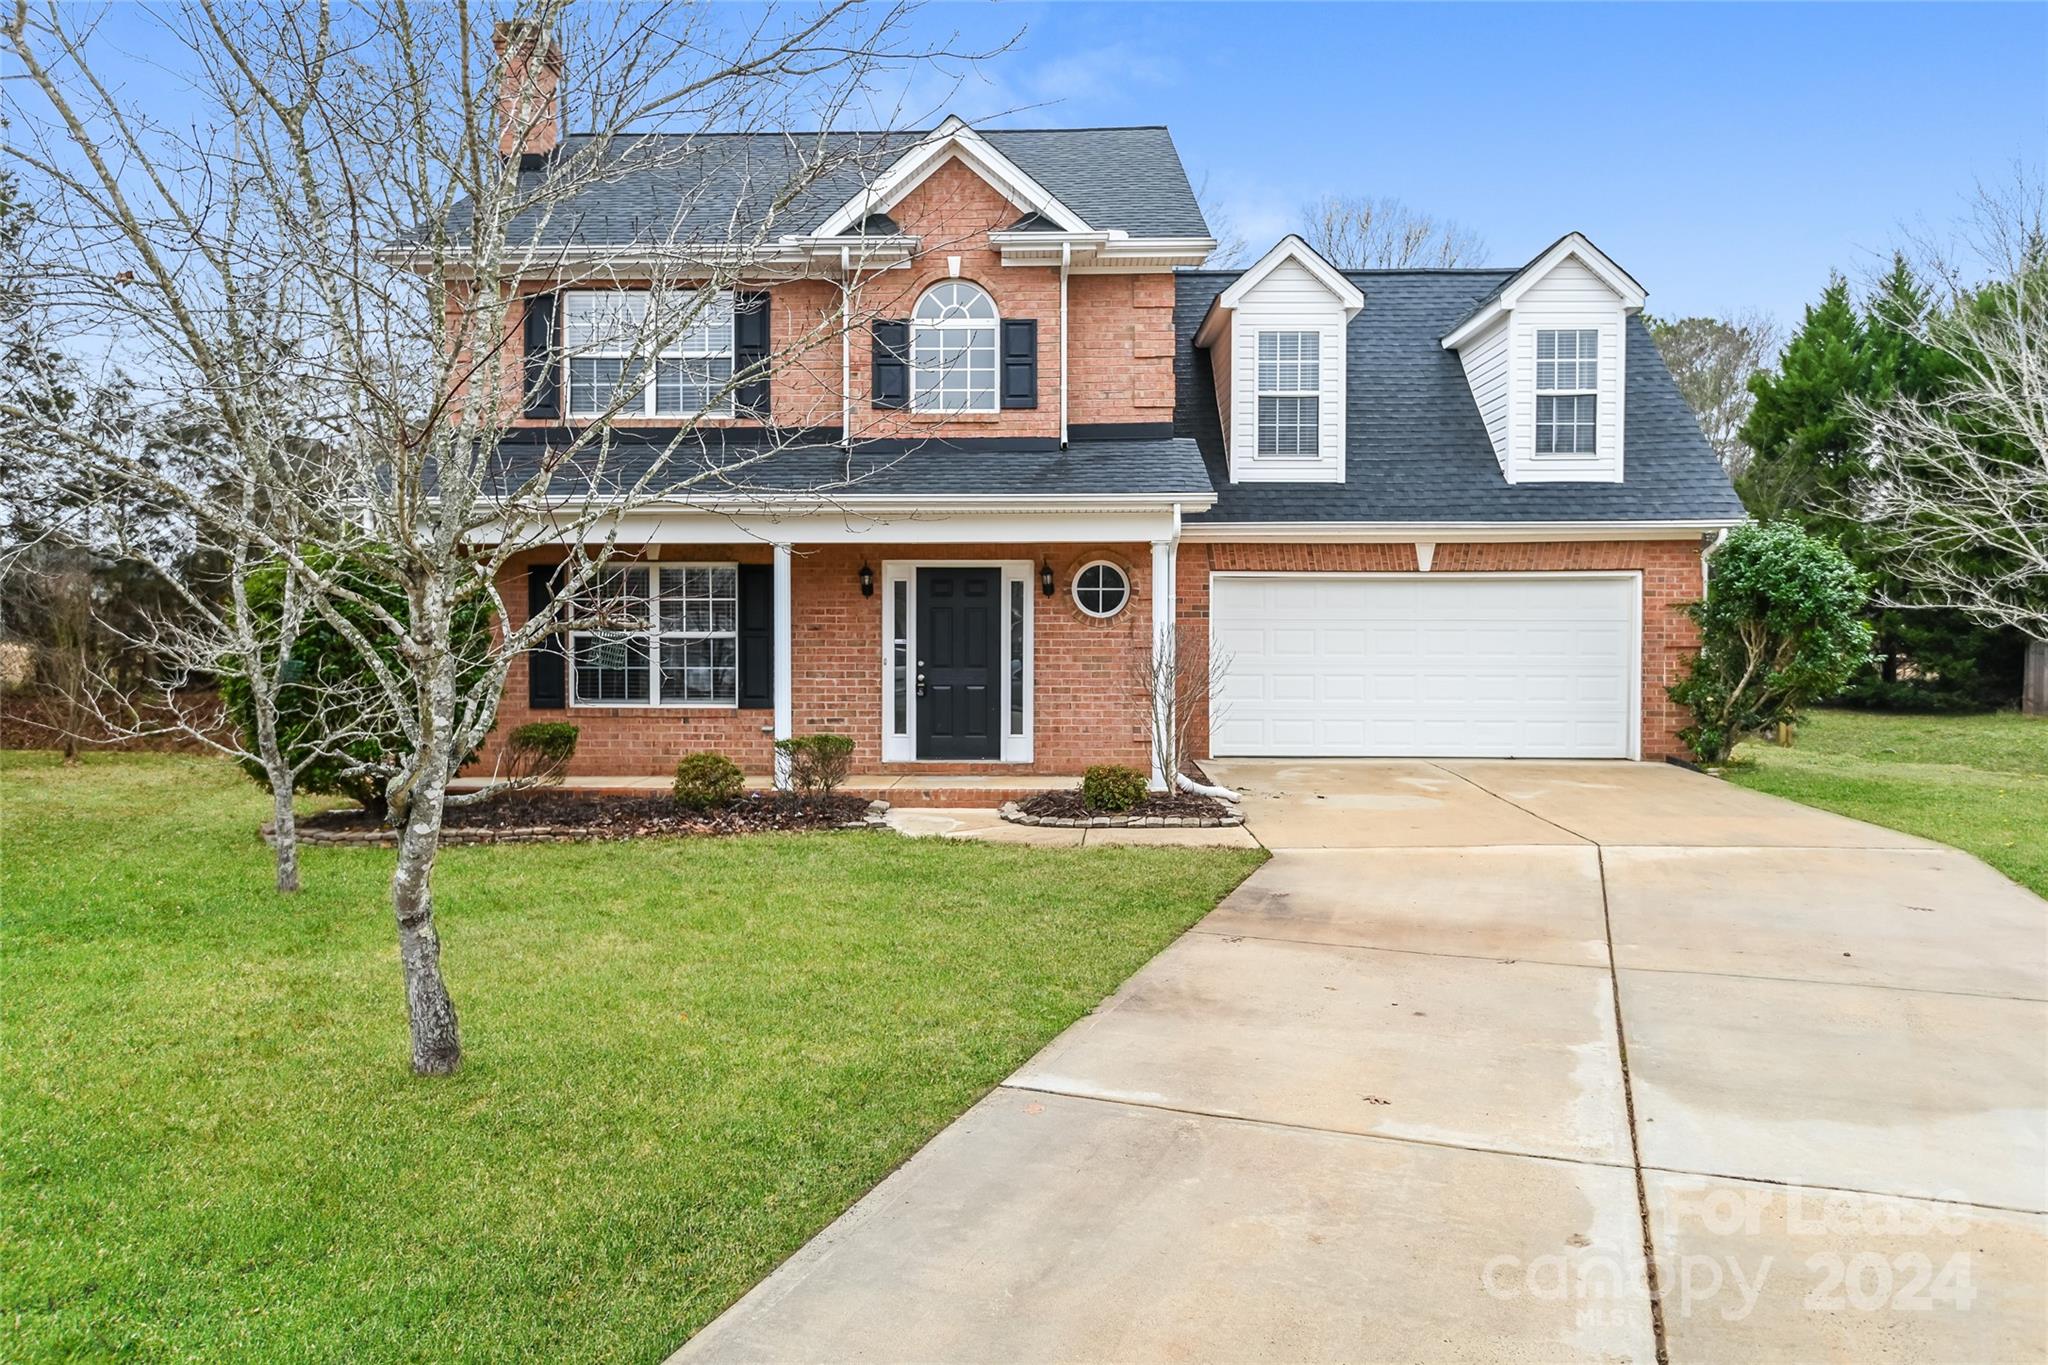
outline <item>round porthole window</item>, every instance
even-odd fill
[[[1123,609],[1130,595],[1130,584],[1122,568],[1107,561],[1097,561],[1085,565],[1074,577],[1072,590],[1076,603],[1084,613],[1097,618],[1111,618]]]

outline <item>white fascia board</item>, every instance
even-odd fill
[[[552,247],[502,262],[497,273],[508,279],[557,279],[566,272],[603,270],[614,278],[645,277],[652,273],[671,275],[697,269],[802,268],[812,255],[780,240],[773,243],[691,243],[653,249],[629,246],[592,246]],[[419,273],[431,273],[437,266],[431,250],[391,249],[375,253],[379,262]],[[448,279],[469,278],[472,273],[464,262],[450,260],[442,271]]]
[[[1364,296],[1342,273],[1297,235],[1289,234],[1279,242],[1218,296],[1217,302],[1222,308],[1232,310],[1239,306],[1247,293],[1282,263],[1292,260],[1302,266],[1340,302],[1348,320],[1363,309]]]
[[[1212,346],[1218,337],[1230,324],[1231,313],[1222,307],[1219,299],[1213,299],[1193,337],[1193,345],[1205,348]]]
[[[999,249],[1003,265],[1026,267],[1058,264],[1067,250],[1070,271],[1086,274],[1127,273],[1133,271],[1161,271],[1184,265],[1200,265],[1215,248],[1213,238],[1139,238],[1113,233],[1014,232],[1002,231],[989,234],[991,243]]]
[[[1206,542],[1315,543],[1392,543],[1421,540],[1437,543],[1517,543],[1521,542],[1683,539],[1722,531],[1742,523],[1740,519],[1721,518],[1692,520],[1537,522],[1199,522],[1184,526],[1184,540]]]
[[[1177,524],[1177,508],[1210,504],[1212,495],[1163,503],[1155,497],[1121,506],[1100,500],[1084,509],[1053,500],[889,504],[889,500],[811,499],[805,505],[779,508],[759,500],[732,499],[733,506],[642,507],[599,520],[584,532],[593,541],[615,535],[621,543],[722,544],[959,544],[1096,544],[1173,539]],[[516,541],[523,545],[561,542],[543,523],[514,527]],[[498,543],[503,532],[485,531],[475,537],[479,543]]]
[[[1091,226],[955,115],[949,115],[933,132],[898,159],[874,183],[852,197],[821,224],[812,235],[823,237],[842,234],[874,212],[886,212],[953,157],[958,157],[1013,204],[1028,212],[1037,212],[1070,232],[1092,232]]]
[[[1636,280],[1581,233],[1573,231],[1562,237],[1514,275],[1495,298],[1442,339],[1442,348],[1456,350],[1499,318],[1512,311],[1525,291],[1566,259],[1576,258],[1618,296],[1624,312],[1641,312],[1648,294]]]

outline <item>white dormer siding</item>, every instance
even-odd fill
[[[1505,316],[1478,335],[1458,353],[1498,463],[1505,472],[1509,463],[1509,415],[1510,407],[1509,324]]]
[[[1509,482],[1622,482],[1625,465],[1626,324],[1628,315],[1641,309],[1646,297],[1638,284],[1579,233],[1561,239],[1521,271],[1443,341],[1456,350],[1498,462]],[[1580,396],[1591,399],[1591,424],[1549,422],[1539,441],[1539,407],[1549,395],[1552,414],[1580,415]],[[1539,354],[1546,335],[1554,347],[1552,354]]]
[[[1297,238],[1289,236],[1221,294],[1196,338],[1209,352],[1232,481],[1341,482],[1345,476],[1346,336],[1349,322],[1365,304],[1362,295],[1342,275]]]

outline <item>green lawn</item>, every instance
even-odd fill
[[[3,1085],[0,1089],[0,1355],[10,1359],[654,1360],[676,1346],[1212,905],[1257,863],[1255,853],[1168,849],[1048,850],[924,841],[868,833],[447,851],[437,885],[446,966],[464,1028],[467,1064],[451,1081],[411,1078],[393,930],[383,898],[391,855],[375,850],[307,850],[305,893],[289,901],[270,893],[267,852],[254,836],[266,799],[225,765],[194,759],[98,756],[67,772],[45,756],[0,755]]]
[[[1745,742],[1727,776],[1742,785],[1943,842],[1973,853],[2039,894],[2048,895],[2048,730],[2048,719],[2008,713],[1970,716],[1916,715],[1831,710],[1814,712],[1797,730],[1795,747],[1783,750],[1767,742]]]

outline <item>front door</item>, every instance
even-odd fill
[[[918,568],[915,682],[917,693],[917,756],[921,759],[998,759],[1001,755],[1000,711],[1001,571],[995,568]]]

